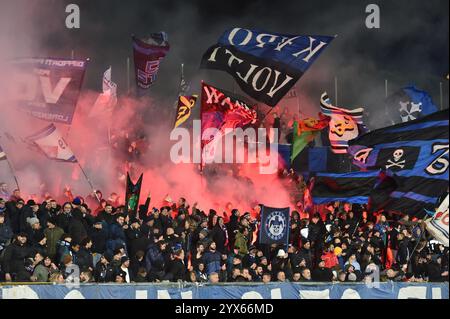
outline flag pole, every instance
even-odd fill
[[[5,157],[7,158],[5,158],[8,164],[10,170],[14,178],[17,189],[19,189],[20,191],[20,189],[17,177],[16,176],[15,171],[7,156]],[[6,200],[8,200],[7,198]]]
[[[335,99],[335,105],[337,106],[339,105],[338,100],[338,79],[336,75],[334,79],[334,83]]]
[[[389,97],[388,96],[388,81],[389,80],[385,79],[385,98]]]
[[[81,171],[85,177],[88,183],[92,189],[95,196],[98,202],[100,203],[100,201],[96,193],[96,192],[95,188],[94,188],[92,183],[84,170],[78,160],[77,163]]]
[[[131,58],[127,57],[126,63],[127,81],[127,95],[131,94],[130,93],[130,59]]]

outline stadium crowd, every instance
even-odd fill
[[[70,201],[59,203],[48,195],[42,202],[23,200],[18,189],[9,194],[6,183],[1,183],[0,191],[0,282],[42,282],[65,283],[79,278],[80,283],[96,282],[100,283],[111,282],[119,283],[176,281],[217,283],[222,282],[359,282],[373,280],[379,276],[381,281],[432,282],[448,281],[448,249],[433,240],[429,240],[420,220],[388,212],[368,213],[363,206],[336,202],[321,207],[310,213],[292,211],[289,245],[263,245],[258,242],[260,206],[256,205],[248,213],[228,207],[226,212],[211,210],[206,212],[198,208],[196,203],[190,206],[184,198],[150,209],[151,196],[149,194],[137,213],[128,213],[115,194],[104,200],[100,192],[85,198],[72,196]]]

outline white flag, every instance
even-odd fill
[[[61,134],[53,123],[33,135],[28,137],[27,139],[36,145],[48,158],[60,161],[77,162],[77,160],[74,155],[72,151],[67,144]]]
[[[103,93],[100,93],[96,100],[94,105],[90,113],[89,112],[89,117],[92,117],[109,115],[112,113],[113,109],[117,103],[117,84],[111,80],[111,67],[109,67],[104,73],[103,77],[102,86]]]
[[[428,232],[438,241],[445,245],[443,246],[449,247],[449,196],[448,194],[440,205],[435,214],[431,219],[425,222]]]

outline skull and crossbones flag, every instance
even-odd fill
[[[356,138],[362,133],[366,131],[366,129],[363,123],[363,116],[364,108],[359,108],[352,110],[342,108],[331,105],[331,103],[327,93],[325,91],[321,96],[320,103],[323,114],[330,117],[329,126],[329,133],[328,135],[333,153],[339,154],[343,154],[347,153],[348,141]]]
[[[290,208],[273,208],[262,205],[261,216],[261,224],[259,234],[259,244],[288,244],[290,225]]]
[[[402,123],[417,119],[435,112],[438,111],[438,107],[434,104],[430,95],[426,92],[418,89],[414,86],[408,86],[397,91],[386,99],[386,112],[388,116],[393,124]]]
[[[348,151],[353,157],[354,164],[366,170],[376,170],[380,169],[386,172],[387,178],[379,186],[376,198],[372,195],[374,207],[406,213],[413,215],[424,215],[424,209],[433,210],[440,197],[448,188],[449,172],[449,110],[447,109],[418,119],[373,131],[349,142],[350,145]],[[393,187],[385,187],[388,183]]]

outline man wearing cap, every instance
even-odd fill
[[[16,237],[12,244],[6,247],[3,258],[3,262],[2,267],[5,274],[5,281],[13,281],[16,275],[24,271],[25,267],[25,259],[32,257],[32,252],[27,243],[27,233],[19,233]]]

